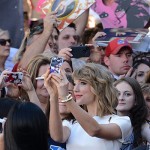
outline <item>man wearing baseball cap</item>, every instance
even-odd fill
[[[126,74],[132,66],[132,61],[133,63],[132,56],[132,47],[126,40],[119,38],[115,38],[115,39],[111,41],[108,45],[105,50],[105,54],[104,61],[106,65],[110,71],[114,76],[115,79],[118,79],[119,76],[122,75]]]

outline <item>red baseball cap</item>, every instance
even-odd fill
[[[109,57],[111,53],[112,54],[117,54],[120,50],[122,47],[128,47],[132,52],[132,46],[128,43],[129,42],[125,40],[120,38],[115,38],[114,40],[110,41],[108,45],[105,50],[105,56]]]

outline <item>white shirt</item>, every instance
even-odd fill
[[[7,69],[12,70],[14,66],[15,65],[13,61],[13,57],[14,57],[18,50],[19,49],[13,48],[11,47],[10,49],[10,53],[7,59],[6,60],[5,65],[5,69]]]
[[[132,129],[131,124],[129,117],[120,117],[116,115],[110,115],[102,117],[97,116],[93,117],[99,124],[106,124],[113,123],[117,124],[120,128],[122,133],[122,139],[114,140],[108,140],[100,138],[94,137],[89,136],[85,131],[80,125],[78,122],[72,123],[65,120],[63,122],[63,126],[67,126],[70,129],[71,133],[69,138],[68,138],[66,146],[67,150],[105,150],[119,150],[122,144],[123,141],[124,143],[124,139],[128,136]],[[109,121],[110,119],[110,123]]]

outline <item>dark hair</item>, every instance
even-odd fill
[[[22,103],[18,103],[13,106],[8,115],[8,117],[4,127],[4,144],[5,150],[48,150],[48,144],[47,137],[48,137],[47,130],[48,132],[47,120],[44,114],[40,108],[34,104],[30,102],[20,102]]]
[[[133,65],[136,69],[140,64],[144,64],[150,67],[150,62],[146,60],[136,60],[138,61],[134,61]]]
[[[119,80],[117,80],[114,84],[115,86],[120,83],[123,82],[125,82],[130,85],[133,90],[133,91],[135,95],[135,104],[132,109],[131,109],[129,113],[129,117],[130,117],[133,128],[134,137],[134,141],[133,143],[134,147],[136,147],[142,143],[143,142],[141,132],[142,125],[145,123],[148,111],[147,113],[147,110],[146,105],[142,92],[140,85],[134,78],[126,77],[124,78],[123,78]]]
[[[70,66],[73,73],[73,69],[72,60],[68,61],[69,60],[64,60],[64,62],[67,62]]]
[[[97,34],[95,33],[102,31],[98,28],[90,28],[86,30],[85,30],[83,34],[81,43],[83,44],[87,44],[91,41],[89,40],[93,40],[91,39]]]
[[[1,119],[6,118],[7,118],[7,116],[10,110],[13,105],[19,102],[20,101],[15,100],[11,98],[0,98],[0,117]],[[2,132],[2,125],[0,122],[0,132]]]
[[[150,83],[150,71],[148,71],[148,72],[145,79],[145,83]]]
[[[76,30],[76,26],[75,23],[70,23],[68,26],[68,27],[73,28]]]
[[[7,116],[10,110],[13,105],[19,102],[18,100],[15,100],[11,98],[0,98],[0,118],[8,117]]]
[[[66,74],[66,76],[69,82],[73,85],[75,85],[73,78],[71,74]]]

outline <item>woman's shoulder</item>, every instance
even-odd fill
[[[120,126],[127,126],[125,125],[129,126],[130,129],[131,126],[131,122],[129,117],[127,116],[122,116],[124,117],[113,114],[110,114],[112,115],[107,115],[102,117],[96,116],[92,117],[99,123],[107,124],[111,123],[114,123]]]
[[[107,115],[102,117],[96,116],[93,117],[95,120],[102,119],[108,120],[110,122],[112,120],[125,120],[130,121],[130,118],[127,116],[120,116],[113,114],[109,115]]]
[[[116,124],[121,125],[126,126],[126,125],[130,127],[132,127],[130,118],[128,116],[124,116],[112,115],[111,118],[110,123],[118,123]]]
[[[129,116],[119,116],[115,114],[112,114],[112,118],[117,119],[129,120],[130,122],[130,120]]]

